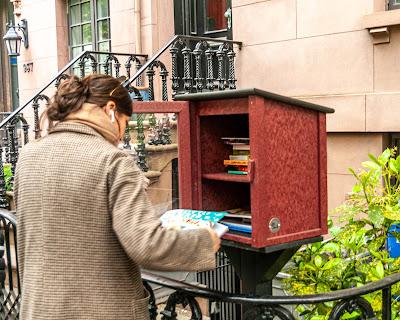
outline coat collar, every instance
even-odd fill
[[[60,132],[72,132],[89,135],[101,137],[103,138],[103,136],[98,132],[89,126],[84,124],[73,122],[65,121],[64,121],[57,123],[51,130],[50,128],[49,134]]]

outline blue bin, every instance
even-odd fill
[[[400,243],[392,233],[396,233],[394,232],[400,233],[400,224],[394,224],[389,227],[387,237],[387,249],[391,258],[395,258],[400,257]]]

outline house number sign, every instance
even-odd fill
[[[33,62],[27,62],[29,63],[24,63],[23,65],[23,69],[24,73],[28,73],[33,72]]]

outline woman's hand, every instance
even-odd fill
[[[210,234],[211,238],[213,242],[213,248],[214,252],[217,252],[219,250],[221,243],[221,241],[217,234],[210,228],[207,228],[207,229]]]

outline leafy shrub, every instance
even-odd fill
[[[357,172],[350,169],[357,181],[346,202],[334,210],[333,214],[340,216],[339,226],[334,226],[330,218],[329,222],[330,240],[305,246],[296,253],[288,265],[287,271],[292,276],[285,280],[285,289],[293,295],[315,294],[362,286],[370,282],[380,280],[386,276],[400,271],[400,258],[391,258],[386,248],[386,240],[389,226],[400,222],[400,156],[396,157],[396,149],[387,149],[378,157],[369,154],[370,160],[362,163],[363,169]],[[326,320],[335,303],[330,302],[309,306],[298,306],[297,310],[302,318],[309,320]],[[371,304],[380,319],[381,317],[382,296],[380,292],[374,292],[364,296]],[[394,299],[392,305],[392,320],[400,320],[400,303]],[[347,313],[341,319],[360,319],[360,313],[356,311],[351,314]],[[393,297],[400,295],[400,283],[392,287]],[[400,235],[396,233],[392,235],[399,239]]]

